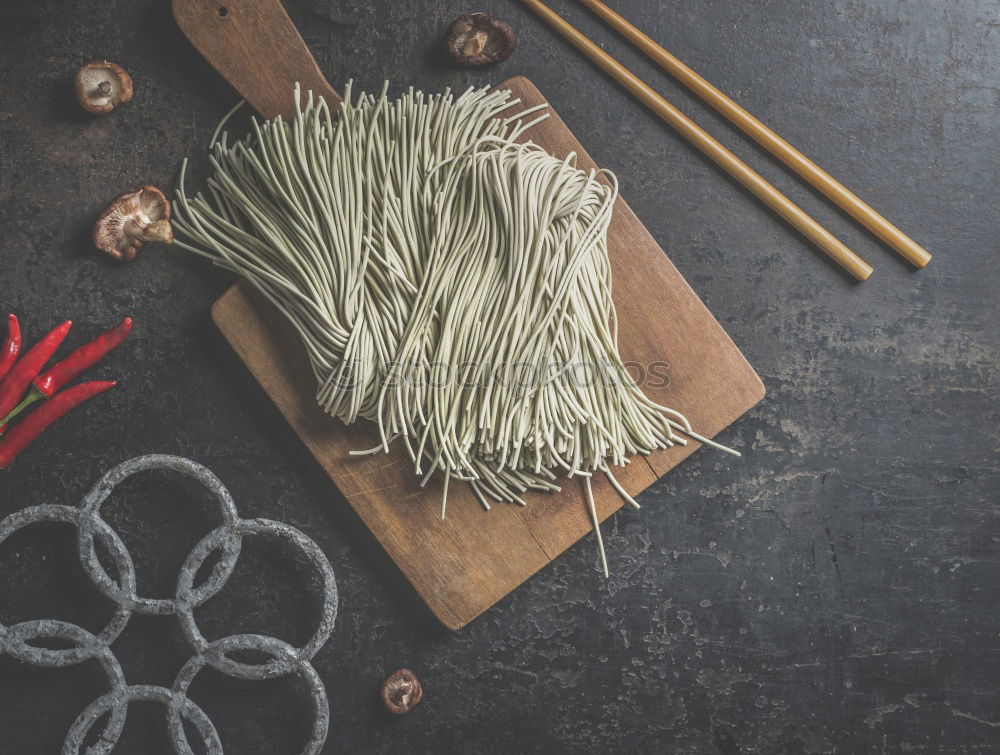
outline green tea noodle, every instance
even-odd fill
[[[423,485],[437,472],[445,475],[441,517],[445,516],[449,480],[466,482],[486,510],[494,500],[524,504],[523,492],[559,490],[558,478],[582,477],[605,575],[607,570],[590,477],[600,471],[626,500],[637,506],[613,476],[609,467],[628,464],[630,456],[686,442],[685,435],[716,446],[695,433],[681,414],[647,399],[627,372],[619,356],[606,235],[618,189],[612,173],[577,169],[574,154],[560,160],[518,137],[548,115],[533,107],[506,118],[500,115],[517,104],[507,91],[471,88],[459,96],[409,91],[397,99],[352,93],[350,83],[336,117],[324,100],[296,95],[297,113],[293,121],[256,122],[246,139],[230,144],[226,134],[213,136],[207,194],[186,196],[183,170],[175,208],[177,229],[189,240],[176,243],[244,276],[287,317],[305,346],[317,384],[317,400],[324,411],[350,425],[360,417],[378,423],[381,443],[363,453],[388,452],[391,443],[403,444]]]

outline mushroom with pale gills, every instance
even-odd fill
[[[380,688],[380,694],[383,702],[388,711],[397,715],[403,715],[412,710],[422,699],[423,691],[419,681],[413,672],[405,668],[401,668],[382,681]]]
[[[173,235],[170,223],[170,204],[162,192],[155,187],[148,185],[134,192],[119,195],[104,211],[94,226],[93,233],[94,244],[100,250],[121,261],[127,262],[134,259],[139,248],[147,241],[156,241],[168,244],[173,243]]]
[[[81,106],[90,113],[101,114],[109,112],[116,107],[129,101],[133,93],[132,80],[128,73],[118,65],[105,61],[94,61],[86,64],[76,71],[75,81],[77,98]]]
[[[457,18],[450,27],[447,39],[448,52],[455,61],[465,65],[480,66],[498,63],[510,57],[516,46],[515,36],[510,24],[490,14],[478,12],[463,15]]]

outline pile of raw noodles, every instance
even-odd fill
[[[517,104],[506,90],[470,89],[459,96],[410,91],[396,99],[362,94],[353,99],[349,83],[337,114],[321,99],[296,95],[297,113],[293,121],[252,122],[251,134],[239,142],[213,136],[207,194],[185,195],[183,169],[175,208],[177,229],[190,241],[178,244],[244,276],[285,314],[303,339],[317,383],[317,400],[325,411],[349,424],[361,417],[378,423],[382,444],[364,453],[388,452],[391,442],[403,443],[424,485],[437,472],[444,474],[443,518],[450,479],[466,482],[487,510],[491,500],[522,503],[525,490],[558,490],[558,478],[582,476],[606,574],[590,479],[594,472],[604,473],[623,497],[636,505],[613,477],[609,466],[627,464],[629,456],[687,441],[679,433],[700,439],[681,414],[650,401],[627,374],[619,356],[606,238],[617,190],[613,174],[576,169],[574,155],[562,160],[516,138],[548,115],[533,107],[503,119],[500,115]]]

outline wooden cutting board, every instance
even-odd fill
[[[379,441],[372,425],[362,421],[348,428],[322,413],[314,400],[315,386],[304,350],[290,327],[273,307],[244,282],[231,287],[211,308],[217,326],[341,492],[440,621],[448,628],[460,629],[592,530],[579,481],[569,481],[558,494],[527,494],[528,507],[498,504],[486,513],[464,485],[451,485],[446,520],[440,520],[440,479],[420,489],[407,456],[398,449],[389,455],[348,457],[349,450],[372,447]],[[619,198],[608,235],[622,359],[667,376],[643,387],[650,398],[684,412],[698,432],[713,437],[763,398],[765,390],[758,376],[623,199]],[[292,83],[298,79],[331,98],[336,97],[278,2],[227,2],[225,15],[207,0],[174,0],[175,18],[194,44],[265,117],[290,112]],[[637,495],[700,446],[693,442],[637,458],[615,475],[630,494]],[[525,135],[559,158],[575,151],[582,169],[596,166],[552,108],[549,118]],[[521,76],[502,83],[527,107],[546,102],[536,86]],[[622,506],[622,500],[603,479],[594,486],[602,521]],[[656,508],[646,508],[642,516],[660,516]],[[719,456],[722,463],[740,463],[731,456]]]

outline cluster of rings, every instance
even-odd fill
[[[116,604],[113,617],[98,635],[71,623],[55,620],[32,620],[8,627],[0,622],[0,655],[6,653],[20,661],[40,666],[65,667],[96,659],[105,671],[110,689],[84,709],[72,725],[64,740],[63,755],[79,754],[94,724],[107,713],[109,719],[98,741],[86,749],[87,755],[109,754],[120,739],[130,702],[152,701],[164,704],[167,714],[167,731],[176,753],[193,753],[182,723],[184,719],[198,732],[205,752],[220,755],[224,751],[215,726],[201,708],[186,695],[192,681],[205,665],[238,679],[263,680],[295,673],[306,682],[314,708],[313,727],[303,753],[318,753],[326,740],[329,724],[329,708],[325,689],[310,661],[328,640],[334,627],[338,601],[335,578],[329,562],[314,541],[292,526],[268,519],[240,519],[229,491],[211,471],[189,460],[169,455],[148,455],[132,459],[107,472],[84,497],[79,508],[60,505],[33,506],[9,516],[0,523],[0,545],[16,530],[44,520],[75,525],[80,562],[98,590]],[[299,548],[321,574],[323,585],[323,605],[317,630],[306,644],[297,648],[277,638],[254,634],[237,634],[210,642],[197,627],[193,610],[221,591],[235,568],[244,535],[275,535]],[[222,511],[223,523],[200,541],[183,562],[174,599],[144,598],[137,594],[134,562],[120,537],[100,516],[100,507],[117,485],[136,472],[155,469],[174,470],[198,481],[210,492]],[[177,615],[185,638],[195,651],[177,675],[171,688],[126,684],[120,664],[109,647],[123,631],[133,612],[152,615]],[[251,650],[271,658],[263,664],[249,664],[229,658],[229,652]],[[199,569],[215,551],[221,553],[207,580],[200,587],[193,584]],[[112,579],[98,560],[95,543],[99,540],[114,565],[118,579]],[[29,643],[54,638],[73,644],[69,649],[48,649]]]

